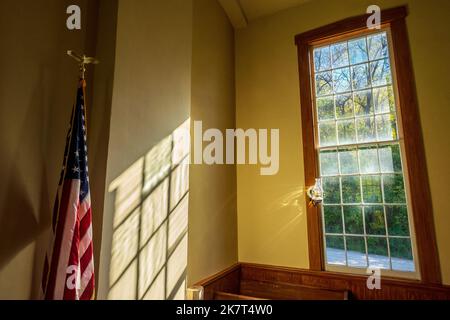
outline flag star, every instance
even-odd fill
[[[78,159],[79,155],[79,150],[78,150],[74,152],[76,158],[77,157]]]
[[[85,193],[82,189],[80,192],[81,197],[82,196],[86,195],[85,194]]]
[[[80,173],[80,169],[78,167],[74,166],[72,169],[73,172],[75,173],[79,172],[77,173]]]

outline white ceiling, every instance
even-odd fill
[[[241,28],[246,26],[248,22],[264,16],[270,15],[282,10],[300,5],[311,0],[218,0],[226,12],[235,28]]]
[[[260,17],[270,15],[282,10],[289,8],[294,7],[306,2],[306,0],[238,0],[248,20],[251,21]]]

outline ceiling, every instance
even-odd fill
[[[230,20],[235,28],[242,28],[246,26],[248,22],[264,16],[270,15],[282,10],[300,5],[311,0],[218,0],[228,15]]]

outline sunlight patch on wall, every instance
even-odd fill
[[[145,155],[139,159],[110,184],[108,192],[114,192],[115,202],[111,256],[108,299],[184,299],[186,282],[187,254],[188,203],[189,185],[190,119],[188,119],[170,135],[162,140]]]

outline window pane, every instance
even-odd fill
[[[339,93],[349,91],[351,90],[350,73],[350,72],[349,68],[343,68],[339,69],[333,70],[333,79],[334,91],[335,93]]]
[[[351,64],[355,64],[367,61],[368,60],[368,56],[366,43],[366,39],[365,38],[362,38],[358,39],[352,40],[348,42],[348,49],[350,58],[350,62]]]
[[[324,98],[319,98],[317,99],[317,103],[318,117],[320,121],[323,120],[329,120],[334,119],[335,115],[333,98],[331,97],[322,97]]]
[[[316,92],[317,96],[325,95],[333,93],[332,92],[332,76],[331,72],[324,72],[316,75],[315,81],[316,83]]]
[[[369,266],[411,272],[414,268],[411,251],[411,237],[409,227],[409,212],[406,200],[404,172],[402,165],[402,152],[395,96],[387,32],[380,32],[314,48],[313,55],[314,65],[312,78],[315,82],[315,102],[317,118],[316,127],[319,144],[317,153],[324,192],[324,203],[322,207],[323,231],[325,235],[327,263],[363,268]]]
[[[388,44],[387,40],[386,33],[380,33],[380,34],[369,36],[367,38],[369,50],[369,59],[372,60],[383,58],[388,56]]]
[[[384,217],[383,206],[364,206],[365,219],[366,233],[372,235],[386,235],[385,226],[385,222]]]
[[[362,212],[362,208],[359,206],[344,206],[343,208],[344,214],[345,228],[345,232],[349,234],[364,234],[363,223]]]
[[[327,122],[325,123],[320,123],[319,125],[320,137],[320,146],[324,147],[327,146],[331,146],[336,145],[336,131],[335,122]]]
[[[372,173],[378,173],[380,170],[379,166],[377,148],[375,147],[366,147],[364,148],[360,148],[359,151],[361,173],[365,174]]]
[[[342,233],[343,231],[342,216],[341,207],[339,206],[328,206],[326,205],[322,208],[324,209],[325,225],[325,229],[326,233]]]
[[[321,180],[323,181],[324,197],[324,203],[327,204],[338,204],[341,202],[340,199],[340,189],[339,178],[337,177],[331,177],[325,178],[325,177]]]
[[[360,188],[360,177],[358,176],[344,176],[340,179],[342,179],[342,190],[343,202],[346,203],[360,203],[361,201]]]
[[[394,112],[395,110],[395,100],[392,88],[392,86],[386,86],[388,87],[374,88],[373,91],[373,95],[375,110],[376,113],[381,113]]]
[[[378,140],[380,141],[384,141],[395,140],[397,139],[397,132],[395,115],[393,114],[385,114],[387,115],[385,115],[375,116],[376,122],[378,136]]]
[[[381,168],[381,171],[386,173],[395,172],[402,173],[402,166],[401,162],[400,149],[398,144],[394,144],[396,145],[391,145],[381,146],[378,151],[379,152],[379,156]]]
[[[367,241],[368,249],[369,266],[379,268],[386,269],[390,269],[390,264],[388,252],[387,247],[387,239],[383,237],[368,237]]]
[[[338,127],[338,134],[339,144],[351,144],[356,142],[356,136],[354,120],[346,120],[342,121],[337,121]]]
[[[335,44],[331,46],[332,62],[333,69],[334,68],[336,68],[348,65],[349,63],[348,59],[347,42],[345,42],[341,43]]]
[[[370,71],[372,79],[372,85],[375,86],[379,86],[383,85],[390,84],[392,80],[389,59],[383,59],[385,60],[381,60],[375,61],[370,63]]]
[[[406,202],[404,186],[403,177],[401,174],[393,174],[389,175],[383,175],[383,184],[385,200],[385,203],[404,203]]]
[[[345,265],[346,263],[345,249],[344,244],[344,240],[343,236],[326,236],[326,250],[327,262],[328,264]]]
[[[363,237],[346,236],[347,253],[348,265],[356,267],[367,267],[367,262],[365,242]]]
[[[331,62],[330,49],[328,46],[326,47],[319,48],[314,50],[314,60],[315,70],[316,72],[331,69]]]
[[[357,150],[356,148],[350,148],[348,149],[340,149],[339,152],[339,163],[340,161],[341,174],[354,174],[359,173],[358,161]]]
[[[363,199],[364,204],[365,203],[382,203],[381,181],[380,176],[376,175],[372,175],[374,176],[362,176]]]
[[[338,168],[338,160],[337,151],[333,150],[329,150],[325,151],[321,151],[320,156],[320,164],[321,174],[324,175],[336,175],[339,173]]]
[[[352,95],[350,94],[343,94],[341,95],[336,95],[336,114],[337,118],[344,118],[353,117],[353,104]]]
[[[410,244],[409,238],[390,238],[390,245],[391,255],[392,257],[396,257],[404,259],[412,259],[412,252]]]
[[[374,117],[365,117],[356,120],[357,131],[358,135],[358,141],[363,143],[370,142],[376,142],[375,123]]]
[[[364,91],[359,91],[354,93],[354,97],[355,115],[358,116],[369,115],[374,113],[373,105],[372,92],[371,90],[362,90]]]
[[[394,270],[407,271],[414,271],[415,269],[414,265],[413,260],[411,245],[411,240],[408,238],[389,238],[389,246],[392,259],[392,267]]]
[[[386,215],[388,228],[388,232],[390,236],[409,236],[409,227],[407,211],[407,206],[386,206]]]
[[[352,69],[352,81],[353,89],[355,90],[364,89],[370,86],[370,78],[368,64],[362,64],[360,65],[354,66],[350,69]]]

